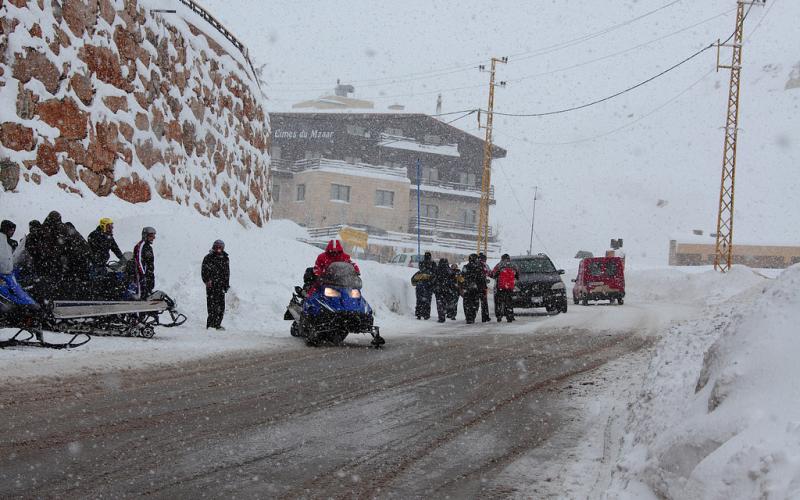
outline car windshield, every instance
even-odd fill
[[[545,258],[536,258],[532,259],[527,259],[515,261],[513,263],[521,273],[551,273],[556,272],[555,268],[550,260]]]
[[[362,285],[362,280],[355,270],[354,266],[350,263],[344,262],[335,262],[330,265],[322,278],[323,284],[336,287],[361,289]]]

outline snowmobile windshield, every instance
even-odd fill
[[[337,262],[330,264],[322,278],[323,285],[328,285],[333,287],[359,289],[362,287],[362,280],[351,263],[343,262]]]

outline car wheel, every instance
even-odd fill
[[[560,312],[563,313],[567,313],[568,309],[568,305],[566,300],[565,300],[562,305]]]
[[[579,303],[579,299],[577,297],[573,296],[573,304],[576,305]]]
[[[623,305],[624,303],[624,301],[622,297],[621,297],[617,299],[619,305]]]
[[[582,305],[584,306],[588,306],[588,297],[586,296],[585,295],[582,299]]]

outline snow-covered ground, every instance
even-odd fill
[[[55,191],[44,200],[27,185],[22,185],[19,194],[0,193],[0,217],[15,221],[18,227],[16,237],[21,238],[27,232],[28,220],[42,220],[51,209],[56,209],[85,236],[95,228],[100,217],[111,217],[115,224],[115,238],[123,251],[130,251],[138,240],[143,226],[154,226],[158,232],[154,246],[157,289],[164,291],[177,301],[179,310],[190,318],[184,326],[171,329],[160,328],[153,340],[107,337],[95,337],[86,345],[70,351],[22,348],[0,350],[0,362],[5,368],[0,378],[63,374],[80,370],[129,368],[151,363],[165,363],[233,351],[272,348],[295,344],[288,335],[288,324],[282,318],[294,286],[301,283],[304,269],[312,264],[320,249],[297,241],[296,237],[308,237],[304,229],[288,221],[272,221],[264,228],[244,228],[235,221],[203,217],[191,209],[159,200],[143,205],[132,205],[117,199],[87,196],[83,199]],[[364,293],[377,312],[379,324],[397,323],[399,315],[410,311],[413,295],[406,286],[413,270],[362,261],[361,266],[365,284]],[[206,308],[204,287],[199,277],[201,261],[217,238],[224,240],[231,260],[231,289],[226,297],[225,333],[205,331]],[[8,338],[14,330],[0,330],[0,337]],[[63,335],[46,333],[56,341]]]
[[[797,337],[800,320],[800,265],[794,265],[772,281],[756,282],[741,269],[724,278],[743,284],[738,293],[707,308],[701,317],[676,324],[662,334],[624,426],[621,456],[616,464],[609,498],[797,498],[800,494],[800,391],[797,384]],[[722,294],[736,292],[736,287],[728,287]]]
[[[593,333],[628,331],[653,339],[652,349],[615,362],[592,375],[605,383],[573,399],[582,438],[569,454],[547,468],[548,474],[573,478],[570,491],[577,496],[697,498],[755,497],[780,498],[800,495],[800,402],[794,356],[800,312],[800,265],[779,274],[736,267],[725,276],[706,268],[630,268],[627,273],[626,306],[573,306],[562,315],[527,314],[514,324],[503,324],[502,331],[515,336],[581,330]],[[138,368],[241,351],[297,349],[299,341],[290,337],[282,316],[291,291],[319,250],[296,240],[305,230],[285,221],[273,221],[262,229],[241,227],[237,222],[202,217],[189,209],[158,201],[142,206],[111,199],[77,198],[54,192],[46,202],[25,188],[19,193],[1,195],[0,216],[18,222],[20,238],[30,218],[42,219],[52,206],[86,235],[102,215],[114,218],[117,241],[125,250],[132,248],[143,225],[155,226],[159,233],[155,244],[157,286],[175,298],[190,320],[180,328],[159,330],[154,340],[98,337],[79,349],[61,351],[31,348],[0,349],[3,380]],[[408,285],[412,269],[361,261],[366,295],[375,308],[387,340],[400,335],[472,335],[501,327],[493,323],[466,328],[461,320],[443,325],[412,319],[413,289]],[[227,299],[226,332],[205,331],[204,289],[198,276],[200,264],[212,241],[223,238],[232,261],[232,287]],[[0,336],[6,337],[14,331],[2,329]],[[575,273],[567,269],[566,283]]]

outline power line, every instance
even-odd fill
[[[711,69],[699,79],[694,82],[672,98],[634,120],[614,129],[608,131],[594,136],[575,140],[559,142],[537,142],[513,136],[503,132],[499,132],[500,135],[522,142],[533,145],[546,146],[570,145],[585,142],[593,141],[613,134],[630,127],[660,111],[676,101],[714,73],[715,69]]]
[[[655,75],[645,80],[616,93],[606,97],[580,105],[552,111],[536,113],[510,113],[496,112],[494,113],[501,116],[518,117],[540,117],[561,114],[586,108],[612,99],[641,87],[654,80],[668,73],[686,63],[715,46],[715,44],[711,43],[675,64]]]
[[[639,21],[668,8],[683,0],[674,0],[662,6],[630,19],[595,32],[539,49],[517,53],[510,56],[519,60],[529,59],[552,53],[604,35]],[[474,69],[477,65],[483,63],[483,59],[469,64],[459,65],[427,71],[410,73],[386,77],[348,81],[348,83],[362,87],[372,87],[438,77]],[[270,88],[274,91],[288,90],[303,91],[327,91],[330,87],[318,88],[300,88],[294,87],[290,89]],[[274,85],[293,85],[298,82],[278,82]],[[306,83],[314,85],[322,85],[317,82],[299,82],[301,84]]]

